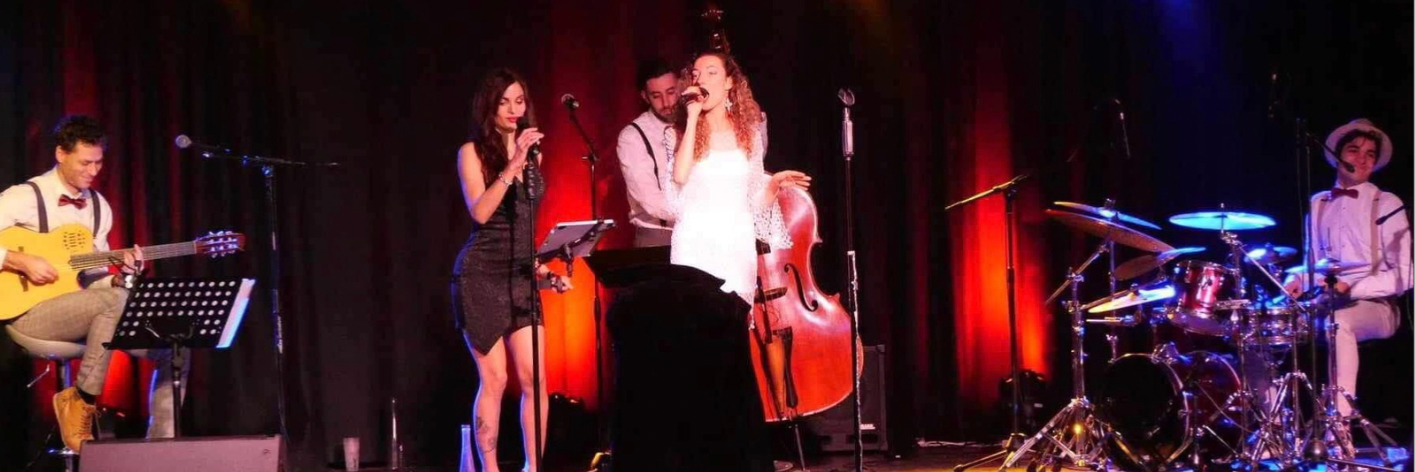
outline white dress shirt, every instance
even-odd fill
[[[1374,184],[1366,182],[1350,188],[1359,192],[1355,198],[1346,195],[1333,197],[1329,191],[1319,192],[1311,198],[1311,205],[1314,222],[1309,240],[1315,259],[1334,258],[1344,262],[1368,263],[1370,267],[1349,271],[1339,276],[1340,280],[1350,285],[1350,296],[1354,299],[1375,299],[1399,295],[1412,287],[1411,228],[1403,210],[1376,227],[1374,220],[1403,206],[1401,199],[1392,193],[1382,191]]]
[[[108,236],[113,224],[112,208],[105,199],[101,201],[100,228],[92,228],[95,205],[93,199],[97,194],[89,190],[72,193],[65,187],[55,169],[28,180],[38,185],[44,197],[50,230],[69,224],[79,224],[92,230],[95,251],[109,251]],[[0,194],[0,231],[17,225],[37,232],[40,228],[39,213],[34,192],[30,185],[20,184],[10,187]],[[85,199],[87,203],[82,210],[73,205],[59,206],[60,195]],[[0,245],[0,262],[8,256],[8,249]],[[52,265],[57,265],[66,261],[47,261]],[[107,272],[103,267],[92,272]]]
[[[638,227],[656,229],[672,229],[673,216],[666,206],[663,190],[654,169],[656,163],[658,173],[671,175],[672,170],[668,165],[668,149],[665,144],[670,123],[664,122],[650,111],[645,111],[633,120],[644,132],[644,138],[631,126],[627,126],[619,133],[616,151],[628,194],[630,224]],[[652,154],[644,145],[645,136],[652,147]]]

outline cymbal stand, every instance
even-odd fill
[[[1103,254],[1113,252],[1113,241],[1107,237],[1081,266],[1068,272],[1066,280],[1044,303],[1048,305],[1069,288],[1072,296],[1065,304],[1071,315],[1071,367],[1073,382],[1073,396],[1068,405],[1056,414],[1042,429],[1022,443],[1020,447],[1005,460],[1000,469],[1005,470],[1018,462],[1022,456],[1041,443],[1037,456],[1029,466],[1029,470],[1036,470],[1038,466],[1055,465],[1058,459],[1063,459],[1076,466],[1099,470],[1103,468],[1104,435],[1102,429],[1105,425],[1096,418],[1093,407],[1086,395],[1084,365],[1085,354],[1083,345],[1085,325],[1084,313],[1079,298],[1079,285],[1084,279],[1082,273]]]

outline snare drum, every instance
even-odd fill
[[[1170,306],[1167,314],[1171,322],[1187,331],[1199,334],[1218,336],[1228,334],[1228,314],[1220,315],[1219,311],[1226,308],[1222,302],[1236,298],[1237,277],[1234,270],[1220,264],[1196,260],[1186,260],[1177,264],[1174,270],[1173,282],[1179,298],[1175,305]]]
[[[1281,350],[1307,341],[1311,333],[1310,324],[1305,312],[1308,307],[1304,304],[1295,307],[1287,304],[1276,304],[1253,310],[1246,310],[1244,326],[1241,331],[1248,345],[1261,345]]]

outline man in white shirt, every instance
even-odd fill
[[[666,143],[670,136],[673,109],[677,105],[679,88],[677,72],[660,58],[639,63],[636,79],[639,95],[648,108],[619,133],[616,151],[628,194],[630,223],[635,227],[635,247],[663,246],[670,244],[673,220],[666,204],[659,174],[672,171],[667,164],[669,158]]]
[[[1335,349],[1337,385],[1354,398],[1359,362],[1357,343],[1364,340],[1391,337],[1400,324],[1400,314],[1391,299],[1411,289],[1412,280],[1411,229],[1402,207],[1401,199],[1369,182],[1371,174],[1387,165],[1392,154],[1392,145],[1388,136],[1366,119],[1358,119],[1336,129],[1327,138],[1326,145],[1354,168],[1351,172],[1338,163],[1336,154],[1326,153],[1327,161],[1337,169],[1337,182],[1333,189],[1316,193],[1311,200],[1311,219],[1310,248],[1315,260],[1330,258],[1346,263],[1370,264],[1369,266],[1340,273],[1334,286],[1329,286],[1321,275],[1315,276],[1315,282],[1338,300],[1335,316],[1337,325]],[[1307,277],[1292,277],[1285,283],[1289,294],[1300,294]],[[1338,410],[1344,417],[1352,412],[1347,398],[1338,397]],[[1379,225],[1376,220],[1386,215],[1393,215]]]
[[[95,397],[102,392],[111,354],[102,344],[111,340],[128,295],[127,285],[142,269],[142,252],[138,249],[124,254],[123,279],[109,275],[107,268],[90,269],[80,274],[80,284],[84,289],[44,301],[9,322],[17,332],[36,339],[73,342],[82,340],[86,347],[75,385],[56,394],[53,400],[62,439],[66,446],[78,454],[84,441],[93,439],[91,428],[95,411]],[[92,230],[94,251],[109,251],[108,236],[113,224],[113,214],[108,202],[91,187],[103,165],[106,136],[96,121],[86,116],[71,116],[60,120],[53,130],[56,164],[53,169],[24,183],[10,187],[0,194],[0,231],[16,226],[43,233],[66,224],[80,224]],[[57,273],[53,266],[65,261],[47,261],[40,257],[23,253],[19,248],[0,247],[0,260],[4,270],[22,273],[30,283],[47,284],[56,281]],[[167,362],[158,362],[157,382],[152,393],[149,437],[172,437],[171,411],[170,367]],[[165,360],[169,351],[152,351],[153,358]]]

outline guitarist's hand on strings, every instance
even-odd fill
[[[22,272],[29,282],[41,285],[49,284],[57,280],[58,276],[57,270],[44,259],[40,257],[12,251],[7,254],[4,262],[6,267]]]
[[[145,261],[142,250],[140,246],[135,245],[131,251],[123,251],[123,264],[120,268],[121,274],[126,276],[131,275],[138,275],[142,273],[145,265]]]
[[[145,263],[145,259],[142,250],[140,246],[135,245],[131,251],[123,251],[123,263],[120,269],[120,275],[114,277],[113,284],[114,287],[122,287],[130,289],[134,288],[137,276],[143,272]]]

